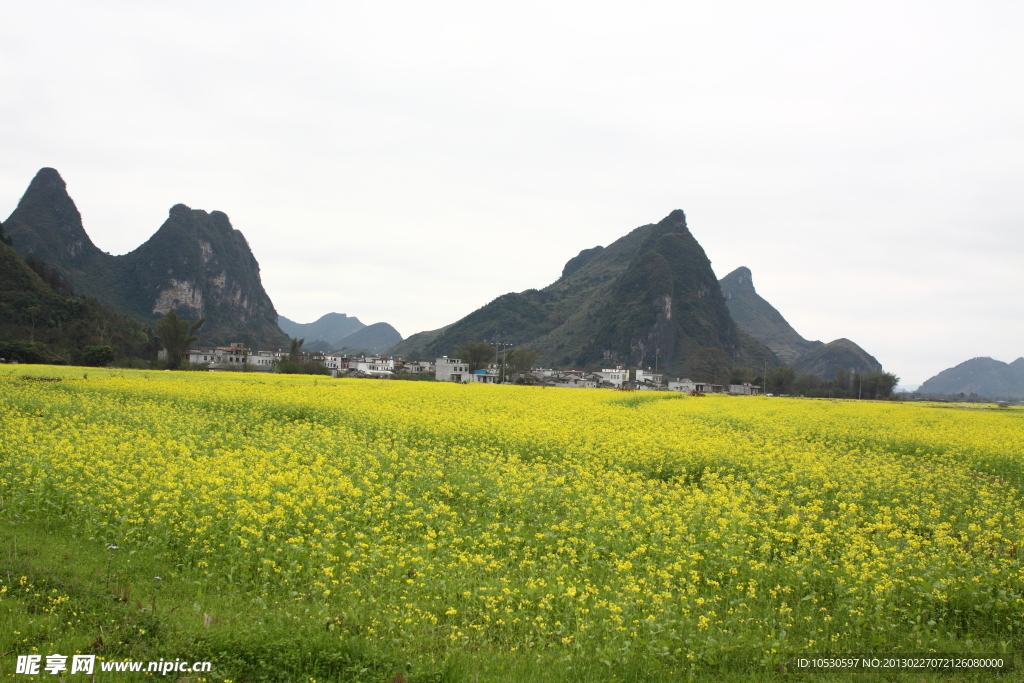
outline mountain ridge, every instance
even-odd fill
[[[562,276],[548,287],[504,294],[456,322],[438,330],[421,333],[390,349],[388,353],[425,357],[447,355],[466,341],[501,341],[528,345],[541,353],[540,363],[589,368],[610,364],[655,365],[669,372],[681,373],[689,356],[702,347],[715,346],[727,350],[737,363],[757,367],[780,364],[774,353],[738,328],[731,317],[707,256],[690,232],[683,211],[675,210],[658,223],[637,227],[605,248],[584,250],[566,264]]]
[[[297,323],[283,316],[278,316],[278,325],[289,337],[298,338],[304,338],[307,342],[320,341],[332,347],[348,336],[366,327],[357,317],[351,317],[343,313],[330,312],[322,316],[312,323]]]
[[[944,370],[927,380],[917,389],[917,393],[928,395],[977,395],[992,398],[1024,398],[1024,357],[1018,358],[1010,364],[987,357],[976,357]]]
[[[246,240],[223,212],[197,210],[180,203],[172,206],[164,223],[141,245],[127,254],[114,256],[100,250],[89,237],[63,179],[54,168],[40,169],[6,223],[14,248],[23,256],[33,255],[52,265],[79,292],[145,323],[154,323],[173,307],[184,317],[206,317],[206,323],[199,333],[201,344],[222,344],[241,341],[260,348],[274,348],[286,345],[286,338],[277,325],[277,313],[260,280],[259,266]]]
[[[721,279],[720,284],[731,314],[738,326],[753,337],[773,350],[780,360],[790,365],[802,355],[822,345],[822,341],[810,341],[799,335],[778,310],[757,293],[753,283],[751,270],[742,265]]]
[[[402,341],[402,336],[394,327],[384,321],[365,326],[335,343],[334,350],[343,352],[364,351],[371,354],[377,354],[394,346]]]
[[[859,373],[871,373],[882,372],[882,365],[877,359],[851,340],[845,338],[841,338],[816,347],[799,357],[792,363],[792,367],[799,372],[810,372],[827,381],[834,378],[837,370],[841,368]]]

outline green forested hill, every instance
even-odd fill
[[[260,281],[259,267],[243,235],[232,227],[226,215],[218,211],[209,213],[179,204],[171,208],[167,221],[144,244],[128,254],[115,257],[98,249],[86,234],[79,212],[67,192],[65,183],[55,169],[41,168],[5,225],[16,250],[24,256],[34,255],[52,265],[79,292],[145,322],[153,323],[173,307],[187,318],[205,317],[207,322],[200,332],[201,343],[214,344],[242,341],[258,347],[273,348],[286,345],[286,338],[277,325],[277,314]]]
[[[8,243],[0,225],[0,357],[28,362],[81,362],[83,351],[90,346],[110,346],[116,356],[122,358],[155,356],[156,348],[149,328],[130,317],[103,306],[94,299],[77,296],[58,272],[34,257],[29,265]]]
[[[542,353],[540,363],[562,366],[593,367],[618,363],[641,366],[654,365],[679,375],[690,355],[704,346],[726,349],[737,364],[758,367],[779,364],[772,351],[736,328],[705,253],[689,231],[682,211],[675,211],[659,223],[639,227],[606,248],[586,250],[567,264],[560,279],[546,288],[504,295],[439,332],[413,336],[388,352],[414,357],[430,357],[452,353],[455,347],[471,340],[499,340],[528,345]]]

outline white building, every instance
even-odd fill
[[[729,384],[729,393],[733,395],[759,395],[761,387],[754,385],[751,383],[744,383],[740,384]]]
[[[249,369],[257,371],[270,371],[274,368],[275,360],[273,352],[267,351],[253,351],[249,350],[246,362]]]
[[[621,367],[613,369],[604,369],[594,374],[599,378],[601,382],[610,384],[617,388],[622,386],[623,382],[629,381],[629,370]]]
[[[651,372],[650,370],[637,369],[635,373],[635,381],[639,384],[643,384],[662,385],[664,382],[664,374]]]
[[[214,356],[214,349],[190,349],[184,358],[185,362],[197,364],[200,363],[212,363]],[[166,358],[167,353],[165,349],[161,349],[160,354],[157,356],[162,359]]]
[[[394,373],[394,358],[365,358],[351,359],[348,362],[348,370],[360,372],[367,375],[380,377],[389,376]]]
[[[428,361],[406,361],[401,369],[401,371],[414,374],[426,372],[435,372],[435,364]]]
[[[699,393],[725,393],[725,386],[703,382],[698,382],[688,379],[668,381],[668,389],[671,391],[677,391],[685,393],[689,393],[695,391]]]
[[[469,381],[464,379],[469,373],[468,364],[464,361],[460,359],[445,356],[436,359],[435,364],[435,376],[438,381],[462,382]]]
[[[596,388],[598,384],[597,378],[593,376],[574,376],[570,377],[560,377],[552,380],[550,386],[554,387],[569,388]]]
[[[315,356],[314,359],[322,363],[327,368],[331,370],[331,374],[336,377],[340,374],[343,374],[347,369],[347,358],[344,356],[340,356],[328,354],[324,354],[319,356]]]
[[[499,371],[493,368],[486,370],[478,370],[472,373],[468,373],[463,376],[463,381],[469,383],[476,383],[495,384],[499,383],[500,378]]]
[[[190,349],[182,359],[190,363],[206,363],[210,370],[243,370],[247,368],[250,351],[243,343],[232,343],[227,346],[219,346],[212,349]]]

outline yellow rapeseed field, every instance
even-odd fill
[[[275,375],[24,368],[0,372],[0,492],[3,515],[66,520],[80,536],[138,553],[165,557],[181,571],[261,605],[306,604],[305,616],[344,638],[359,636],[425,659],[457,650],[556,660],[581,658],[610,665],[631,658],[687,666],[718,661],[729,652],[755,653],[769,660],[801,652],[922,651],[1013,641],[1024,624],[1021,485],[1024,480],[1024,412],[914,404],[710,396],[296,377]]]

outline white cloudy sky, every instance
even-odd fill
[[[304,323],[332,310],[395,325],[403,335],[448,324],[504,292],[548,285],[571,256],[681,208],[720,277],[742,264],[752,268],[757,289],[808,339],[853,338],[911,386],[966,358],[987,354],[1006,362],[1024,354],[1024,87],[1024,5],[1013,2],[550,3],[461,3],[65,2],[0,0],[0,217],[10,213],[37,168],[51,165],[61,171],[98,247],[116,254],[134,249],[159,227],[172,203],[225,211],[250,242],[279,313]]]

